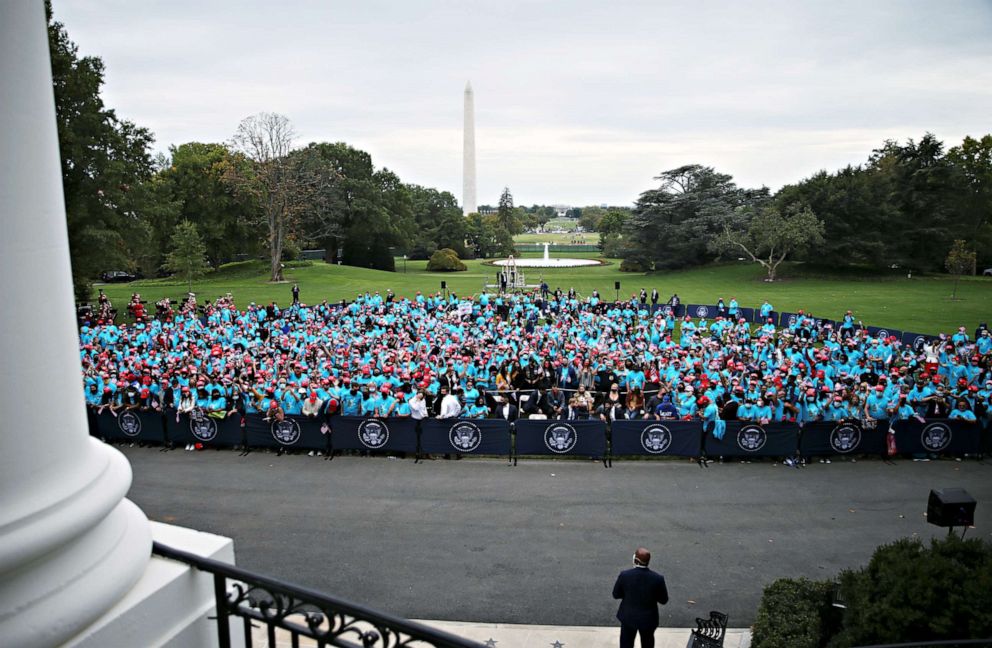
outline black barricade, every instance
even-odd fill
[[[574,420],[570,421],[550,420],[528,420],[518,420],[515,424],[516,438],[515,455],[575,455],[595,457],[605,456],[606,446],[606,424],[598,420]]]
[[[715,305],[691,304],[686,304],[684,312],[694,319],[710,319],[714,318],[719,314]],[[726,309],[723,314],[726,315]]]
[[[775,422],[762,425],[741,421],[728,421],[726,425],[726,431],[723,440],[716,439],[708,428],[704,435],[705,454],[710,457],[717,456],[731,457],[746,456],[792,456],[797,449],[798,435],[798,427],[795,423],[783,422]]]
[[[701,453],[701,438],[702,426],[700,421],[623,420],[611,423],[611,447],[613,456],[630,455],[699,457]]]
[[[327,448],[327,436],[321,430],[322,420],[294,415],[286,415],[282,422],[268,421],[260,414],[247,414],[246,417],[245,432],[248,447],[294,448],[322,450]]]
[[[381,418],[341,416],[332,419],[332,446],[333,450],[349,449],[406,452],[413,453],[417,451],[417,421],[409,418]]]
[[[754,319],[755,309],[747,307],[738,307],[737,313],[734,317],[735,322],[741,318],[743,318],[748,322],[752,322]]]
[[[920,453],[977,454],[981,448],[981,424],[958,420],[936,419],[922,423],[917,419],[912,418],[904,420],[896,421],[893,425],[898,453]]]
[[[824,318],[813,318],[818,328],[823,329],[829,325],[833,330],[839,329],[839,323],[833,320],[828,319]]]
[[[923,346],[928,342],[937,338],[934,336],[918,333],[910,332],[904,332],[902,335],[902,344],[911,348],[917,353],[922,352]]]
[[[510,423],[502,419],[423,419],[421,426],[420,448],[423,453],[447,453],[505,455],[510,455]]]
[[[163,442],[163,426],[161,413],[152,411],[126,410],[119,411],[115,417],[108,408],[96,417],[97,435],[108,440],[136,442]]]
[[[778,325],[780,327],[786,327],[790,326],[795,323],[798,318],[798,314],[794,313],[786,312],[782,312],[779,314]]]
[[[761,324],[765,324],[767,319],[772,319],[773,323],[777,325],[779,321],[780,317],[780,313],[777,311],[773,311],[766,316],[762,317],[760,314],[760,309],[754,309],[754,312],[752,320],[754,323]]]
[[[670,312],[672,312],[673,317],[679,318],[685,314],[685,306],[681,304],[677,306],[673,307],[667,304],[659,304],[652,309],[653,314],[662,313],[660,314],[666,315]]]
[[[200,414],[191,415],[184,413],[178,414],[173,410],[166,413],[166,427],[169,441],[174,444],[182,445],[199,443],[209,447],[233,447],[243,443],[243,432],[241,426],[241,417],[239,413],[220,419],[215,418]]]
[[[867,326],[868,333],[872,337],[881,337],[886,338],[894,335],[896,338],[901,340],[904,332],[893,329],[888,329],[883,327]]]
[[[864,429],[858,421],[823,421],[805,424],[802,430],[800,445],[800,454],[807,457],[838,455],[873,454],[884,455],[887,448],[886,439],[887,425],[878,424],[875,429]]]

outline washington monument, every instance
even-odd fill
[[[463,215],[477,212],[476,183],[475,139],[474,128],[474,97],[471,83],[467,81],[464,93],[463,157]]]

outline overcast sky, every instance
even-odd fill
[[[370,152],[376,165],[393,169],[403,180],[449,190],[461,199],[461,140],[463,89],[469,79],[475,91],[479,204],[495,204],[503,186],[510,186],[517,204],[632,204],[661,171],[688,163],[701,163],[733,175],[740,185],[780,187],[818,171],[861,162],[886,139],[916,139],[929,130],[950,146],[965,137],[992,132],[992,1],[953,1],[698,2],[393,0],[321,1],[53,0],[55,14],[85,55],[99,55],[106,62],[105,102],[122,116],[154,131],[159,151],[186,141],[228,141],[241,118],[264,110],[283,113],[293,121],[301,145],[311,141],[343,141]]]

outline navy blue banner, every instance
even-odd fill
[[[424,419],[421,424],[420,450],[425,453],[446,453],[504,455],[510,455],[510,423],[501,419]]]
[[[689,315],[693,319],[713,319],[719,314],[716,305],[690,304],[686,304],[684,313]],[[727,314],[725,310],[723,314]]]
[[[752,320],[754,323],[761,324],[765,324],[769,318],[772,320],[773,324],[777,325],[780,319],[780,313],[777,311],[772,311],[769,315],[762,317],[760,314],[760,309],[754,309]]]
[[[179,414],[174,410],[169,410],[166,415],[166,428],[169,441],[173,443],[182,445],[199,443],[208,447],[233,447],[243,443],[243,433],[241,425],[241,414],[237,413],[221,419],[207,416],[199,413],[189,414]]]
[[[866,431],[858,421],[847,421],[839,422],[824,421],[809,423],[803,426],[800,442],[800,454],[807,457],[838,455],[847,455],[870,454],[884,455],[887,449],[886,440],[887,427],[883,425]]]
[[[673,307],[667,304],[660,304],[653,308],[654,312],[660,312],[666,315],[671,311],[674,317],[678,318],[683,316],[685,312],[685,306],[681,304],[673,308]]]
[[[611,442],[612,456],[631,455],[697,457],[701,455],[702,421],[622,420],[613,422],[611,426]]]
[[[815,323],[820,329],[824,329],[829,325],[833,331],[839,329],[839,323],[833,320],[822,318],[814,318]]]
[[[723,439],[716,439],[708,429],[704,435],[704,444],[705,454],[710,457],[720,456],[729,457],[768,456],[791,456],[796,452],[798,440],[798,427],[795,423],[785,422],[775,422],[762,425],[743,421],[728,421]]]
[[[799,316],[795,313],[785,312],[781,312],[779,315],[778,325],[781,327],[788,327],[793,325],[797,321]]]
[[[162,416],[160,412],[153,411],[129,410],[121,410],[114,414],[108,408],[94,417],[97,435],[107,440],[133,442],[156,442],[160,443],[164,441]]]
[[[897,339],[901,340],[904,332],[893,329],[888,329],[883,327],[867,326],[868,333],[871,337],[876,338],[880,337],[887,338],[894,335]]]
[[[981,424],[958,420],[938,419],[929,420],[924,423],[915,418],[897,421],[893,425],[898,453],[968,454],[977,454],[981,448]]]
[[[754,321],[755,309],[751,308],[743,307],[738,307],[736,316],[734,316],[734,321],[736,321],[743,317],[748,323]]]
[[[286,415],[281,422],[266,420],[262,414],[248,414],[245,418],[245,437],[248,447],[288,448],[296,448],[322,450],[327,448],[328,436],[322,430],[323,420],[294,415]]]
[[[934,336],[919,333],[909,332],[903,332],[901,342],[906,346],[911,348],[918,353],[922,352],[924,344],[938,338]]]
[[[332,446],[333,450],[348,449],[406,452],[417,452],[417,421],[410,418],[381,418],[340,416],[332,418]]]
[[[606,446],[606,424],[598,420],[573,420],[569,421],[520,419],[515,423],[516,437],[515,455],[577,455],[595,457],[605,456]]]

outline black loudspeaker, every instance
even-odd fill
[[[615,281],[615,290],[620,290],[621,285],[620,281]]]
[[[441,290],[446,290],[446,281],[442,280],[441,283]]]
[[[962,488],[931,489],[928,502],[927,515],[927,521],[932,524],[943,527],[968,527],[973,525],[975,508],[977,503],[975,499]]]

